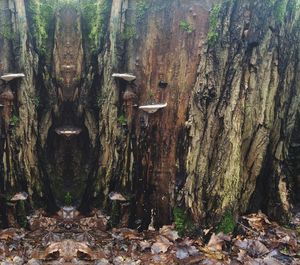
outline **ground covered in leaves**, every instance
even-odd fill
[[[107,217],[96,211],[89,217],[82,217],[73,207],[63,207],[56,216],[48,217],[41,211],[37,211],[34,215],[29,217],[30,230],[11,228],[0,231],[0,258],[1,264],[14,264],[18,265],[25,264],[37,265],[42,264],[88,264],[103,265],[112,264],[116,265],[155,264],[169,265],[182,264],[238,264],[255,265],[264,264],[268,265],[287,264],[300,265],[300,235],[299,231],[300,223],[300,214],[295,216],[289,228],[282,227],[274,222],[270,222],[266,216],[261,213],[249,215],[241,218],[238,224],[237,235],[233,236],[221,233],[216,234],[209,230],[204,230],[202,235],[195,238],[180,237],[173,226],[164,226],[158,231],[151,230],[140,232],[126,228],[116,228],[107,230]]]

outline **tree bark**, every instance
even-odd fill
[[[78,5],[70,7],[77,16],[72,30],[66,17],[61,19],[59,8],[53,13],[49,23],[45,55],[42,48],[42,39],[34,36],[37,26],[34,17],[33,3],[38,4],[43,0],[18,1],[8,0],[0,4],[2,14],[0,23],[11,23],[10,29],[17,37],[17,43],[0,34],[1,56],[1,74],[9,72],[24,72],[27,77],[12,84],[15,95],[14,114],[19,117],[14,134],[7,136],[11,144],[4,147],[9,151],[0,154],[4,165],[1,178],[1,193],[5,196],[16,191],[28,190],[30,205],[34,207],[44,206],[54,213],[63,202],[66,191],[70,192],[80,211],[86,213],[94,206],[105,209],[110,214],[117,214],[122,224],[146,228],[153,219],[157,227],[173,221],[172,208],[177,207],[187,208],[198,224],[217,222],[227,210],[236,215],[252,210],[262,209],[275,217],[288,216],[298,199],[296,192],[299,182],[297,162],[299,140],[297,135],[299,94],[298,62],[299,58],[299,16],[295,0],[272,2],[238,0],[222,1],[219,8],[215,1],[153,0],[149,1],[117,0],[94,0],[96,16],[91,18],[79,7],[92,1],[78,1]],[[82,130],[79,136],[67,140],[56,134],[58,126],[67,125],[66,121],[73,123]],[[168,103],[166,107],[150,115],[137,107],[152,103]],[[128,199],[127,203],[116,206],[109,199],[109,192],[120,192]],[[137,79],[131,83],[111,77],[113,73],[133,73]],[[67,49],[78,63],[75,71],[65,64],[64,53]],[[33,103],[37,97],[40,103],[38,107]],[[94,18],[96,27],[89,24]],[[68,45],[68,36],[74,37]],[[66,66],[68,71],[61,71]]]

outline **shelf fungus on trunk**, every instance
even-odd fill
[[[156,112],[160,109],[165,108],[167,105],[167,103],[163,103],[165,104],[160,104],[146,105],[140,106],[139,109],[141,109],[146,112],[151,114]]]
[[[67,138],[73,136],[79,135],[81,133],[82,129],[76,127],[70,126],[63,126],[61,127],[55,129],[55,130],[58,135],[61,135],[67,137]]]
[[[109,195],[110,200],[115,201],[122,201],[124,202],[128,200],[121,194],[116,192],[110,192]]]
[[[11,73],[9,74],[8,74],[1,76],[1,79],[7,82],[11,81],[17,78],[22,78],[26,76],[22,73],[14,73],[16,74]]]
[[[28,196],[29,195],[25,192],[19,192],[15,194],[10,200],[12,202],[23,201],[27,200]]]
[[[112,77],[119,78],[129,82],[134,81],[136,78],[137,77],[131,74],[123,73],[124,74],[118,73],[114,73],[113,75],[112,73]]]

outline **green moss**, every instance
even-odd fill
[[[217,233],[222,232],[226,234],[232,233],[235,227],[235,223],[236,224],[234,216],[232,212],[228,210],[228,211],[225,212],[220,222],[217,227],[216,231]]]
[[[266,0],[267,7],[273,11],[273,13],[274,17],[277,22],[282,23],[284,22],[285,15],[287,7],[287,0]],[[295,0],[294,3],[295,8],[297,8],[297,2],[299,5],[299,0]]]
[[[11,28],[11,25],[9,24],[4,24],[0,29],[0,37],[1,37],[8,40],[13,40],[15,39],[15,35]]]
[[[84,20],[87,28],[88,33],[89,43],[93,51],[98,47],[100,42],[103,41],[106,32],[105,27],[105,22],[108,18],[110,7],[109,1],[105,0],[100,1],[90,0],[85,0],[87,1],[80,2],[80,7],[82,14]]]
[[[283,23],[284,21],[287,5],[287,1],[285,0],[278,0],[276,4],[275,5],[274,13],[275,17],[278,22]]]
[[[105,102],[107,98],[107,96],[105,95],[99,95],[97,98],[97,107],[99,107],[100,108]]]
[[[152,90],[148,90],[150,91],[147,91],[148,101],[151,102],[154,100],[155,96]]]
[[[16,206],[17,216],[17,221],[20,226],[24,228],[27,226],[28,222],[26,217],[25,202],[21,200],[22,201],[18,201]]]
[[[209,29],[207,37],[208,39],[208,43],[211,45],[215,44],[217,41],[219,37],[219,34],[217,30],[219,26],[219,16],[221,8],[221,5],[219,4],[215,4],[217,5],[214,5],[211,11],[209,21]]]
[[[125,116],[123,115],[125,114],[121,114],[118,118],[118,120],[117,120],[120,125],[126,125],[127,124],[127,120]]]
[[[100,41],[104,38],[106,31],[104,27],[107,17],[109,13],[110,1],[106,0],[99,1],[95,0],[87,0],[83,1],[73,0],[28,0],[28,7],[30,15],[31,15],[32,23],[31,31],[35,41],[36,46],[42,55],[46,55],[47,47],[51,34],[49,34],[51,27],[53,27],[53,18],[56,10],[65,7],[72,7],[82,12],[83,21],[85,22],[89,42],[92,52],[99,46]]]
[[[136,30],[134,25],[126,25],[125,29],[122,35],[122,39],[126,41],[131,39],[135,37],[136,35]]]
[[[29,96],[30,101],[37,109],[39,107],[40,103],[40,98],[38,96],[34,95],[35,96]]]
[[[64,83],[64,79],[62,77],[58,77],[57,79],[56,77],[57,82],[61,83],[62,85]]]
[[[10,123],[14,125],[15,126],[17,126],[19,124],[20,120],[18,116],[14,114],[11,118]]]
[[[70,192],[68,192],[65,194],[64,201],[65,205],[69,206],[72,205],[73,200],[72,196]]]
[[[136,9],[136,14],[137,22],[141,22],[145,17],[151,5],[148,0],[137,0]]]
[[[56,5],[55,1],[43,0],[39,1],[35,0],[29,0],[28,3],[29,11],[31,15],[32,23],[31,31],[33,35],[35,41],[35,45],[42,55],[46,55],[46,50],[49,34],[48,34],[50,26],[50,23],[53,17],[54,11]]]
[[[179,24],[179,26],[182,30],[186,32],[191,33],[193,32],[193,28],[187,21],[181,20]]]
[[[110,214],[110,225],[111,227],[115,227],[119,224],[121,215],[121,207],[119,202],[117,201],[112,201],[112,204]]]
[[[183,236],[187,233],[192,230],[194,226],[189,214],[187,210],[181,207],[175,207],[173,210],[174,221],[176,230],[177,230],[179,235],[182,236]]]

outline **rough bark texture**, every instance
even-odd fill
[[[3,203],[0,207],[2,211],[2,217],[8,215],[5,200],[16,191],[26,190],[30,195],[30,204],[34,205],[39,202],[41,197],[45,195],[42,189],[42,183],[37,176],[39,175],[38,158],[36,149],[38,136],[37,121],[37,112],[34,103],[34,99],[37,94],[35,77],[38,71],[38,58],[36,54],[32,49],[28,35],[28,25],[26,19],[26,13],[24,1],[5,1],[0,2],[1,17],[0,18],[1,29],[0,40],[1,53],[0,60],[0,70],[1,74],[12,73],[24,73],[26,77],[20,80],[13,80],[7,84],[2,82],[1,87],[1,91],[10,88],[14,95],[13,110],[10,116],[10,129],[5,127],[2,119],[1,130],[1,167],[3,166],[1,173],[1,198]],[[7,225],[8,219],[4,218],[4,224]],[[11,219],[10,222],[15,222]]]
[[[185,176],[184,164],[185,138],[185,126],[191,89],[196,79],[197,66],[200,59],[200,52],[208,24],[208,12],[203,4],[192,0],[188,5],[182,1],[150,1],[145,12],[141,13],[135,1],[113,1],[110,22],[110,46],[99,57],[99,73],[102,78],[101,93],[106,99],[101,107],[99,121],[101,147],[100,166],[96,182],[102,196],[113,190],[125,192],[132,198],[131,207],[134,220],[141,218],[145,226],[150,223],[151,215],[151,209],[154,209],[153,214],[158,217],[156,221],[158,225],[169,222],[172,215],[172,205],[174,205],[176,187],[184,182]],[[135,84],[131,86],[124,82],[111,79],[112,72],[127,72],[134,73],[137,77]],[[142,105],[152,103],[164,103],[168,103],[168,107],[153,114],[148,114],[136,108],[134,104]],[[136,93],[136,99],[130,102],[123,100],[123,95],[128,90]],[[194,30],[190,33],[180,28],[180,21],[187,21]],[[162,80],[168,83],[167,88],[159,88],[158,84]],[[117,119],[123,115],[127,121],[122,125]],[[127,34],[133,27],[134,35],[128,38]]]
[[[79,1],[77,6],[55,11],[56,16],[46,44],[48,53],[42,56],[39,38],[28,39],[28,19],[33,29],[36,24],[29,5],[40,0],[30,0],[25,11],[24,1],[1,1],[1,23],[9,22],[19,41],[15,42],[0,34],[1,57],[1,73],[22,71],[27,75],[25,79],[12,83],[15,96],[14,112],[20,116],[14,134],[4,137],[7,148],[3,155],[5,177],[1,192],[28,190],[31,203],[43,197],[49,210],[55,211],[57,205],[62,204],[66,192],[70,192],[82,212],[86,212],[94,205],[104,208],[123,224],[134,226],[141,224],[145,229],[153,218],[157,226],[172,222],[172,207],[187,207],[198,222],[217,220],[227,211],[237,214],[250,210],[264,209],[275,216],[287,215],[298,198],[296,192],[299,182],[297,163],[299,144],[297,133],[299,126],[299,78],[296,74],[299,70],[299,14],[296,1],[248,1],[244,0],[222,1],[220,8],[213,8],[209,24],[210,10],[216,1],[194,0],[162,0],[136,1],[130,0],[96,1],[96,27],[91,28],[89,18],[80,7],[83,2]],[[79,136],[66,139],[56,133],[55,129],[67,125],[76,126],[82,130]],[[149,115],[136,107],[141,105],[166,102],[167,107]],[[129,199],[127,204],[112,203],[107,195],[112,191],[122,192]],[[136,75],[137,79],[132,83],[112,78],[112,74],[126,72]],[[37,109],[33,104],[38,95],[40,104]],[[158,83],[168,82],[165,88]]]
[[[252,202],[253,209],[261,208],[280,216],[279,210],[288,215],[290,209],[290,182],[285,171],[286,161],[289,151],[289,146],[292,142],[291,136],[297,117],[299,97],[299,80],[296,74],[298,70],[299,50],[297,38],[299,25],[298,12],[293,1],[288,2],[287,11],[281,21],[276,7],[270,8],[271,3],[258,1],[251,2],[243,1],[229,1],[222,6],[218,41],[207,50],[205,59],[201,60],[199,77],[196,83],[191,110],[192,126],[190,134],[192,142],[189,154],[186,202],[198,218],[208,217],[213,218],[216,213],[222,213],[228,207],[238,213],[246,211],[249,205],[249,199],[255,190]]]

